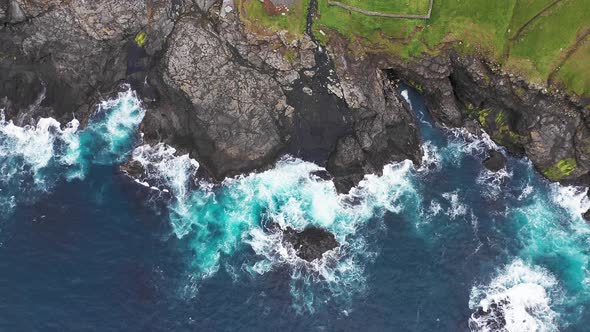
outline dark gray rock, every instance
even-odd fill
[[[16,0],[12,0],[9,2],[8,11],[7,9],[8,15],[8,20],[9,22],[14,24],[15,23],[23,22],[26,18],[25,14]]]
[[[196,147],[196,155],[214,175],[218,179],[263,166],[274,160],[285,147],[285,142],[281,133],[280,120],[288,117],[291,111],[286,102],[286,98],[277,82],[272,77],[254,69],[240,61],[220,36],[214,32],[213,28],[204,17],[186,16],[178,22],[169,40],[169,46],[164,59],[164,82],[170,87],[184,95],[191,103],[191,110],[186,114],[187,122],[176,123],[179,130],[187,132]],[[184,117],[184,109],[178,112],[172,110],[179,117]]]
[[[120,166],[119,169],[129,175],[130,177],[135,178],[139,178],[144,174],[145,170],[141,162],[135,160],[131,160],[126,163]]]
[[[347,49],[339,49],[345,44],[335,44],[332,50],[336,70],[344,99],[351,110],[353,121],[353,130],[352,134],[342,137],[339,141],[335,151],[330,158],[327,169],[335,176],[335,183],[339,192],[347,192],[363,178],[364,174],[371,173],[380,174],[386,164],[407,159],[411,160],[416,164],[420,164],[422,153],[420,135],[413,115],[402,102],[389,76],[389,72],[379,69],[375,60],[368,56],[362,59],[353,59]]]
[[[548,176],[551,181],[584,181],[590,170],[590,131],[586,123],[583,107],[575,103],[564,95],[543,93],[543,91],[502,73],[493,70],[479,59],[451,54],[452,75],[451,76],[455,95],[462,105],[465,116],[477,119],[494,141],[508,148],[510,152],[519,155],[525,154],[533,163],[537,169]],[[576,166],[568,173],[550,172],[556,165],[565,160]]]
[[[174,18],[172,7],[176,1],[137,1],[125,2],[110,0],[90,1],[19,0],[10,2],[21,9],[27,20],[15,25],[7,25],[0,29],[0,70],[7,75],[0,76],[0,107],[6,108],[6,112],[15,116],[21,124],[40,116],[52,116],[63,122],[71,120],[74,115],[84,123],[98,101],[118,88],[120,81],[126,78],[127,44],[132,43],[135,35],[147,27],[151,51],[156,52],[162,48],[165,38],[173,28]],[[31,90],[25,95],[19,92],[24,89]]]
[[[482,307],[478,307],[476,311],[472,315],[473,322],[472,320],[470,323],[471,330],[480,330],[484,328],[489,331],[503,331],[506,325],[506,320],[504,311],[506,310],[505,308],[511,303],[506,299],[502,299],[498,301],[492,300],[487,309],[485,311]],[[475,319],[479,324],[475,326]]]
[[[492,150],[488,152],[489,156],[485,159],[483,163],[485,167],[489,170],[493,172],[497,172],[504,168],[506,165],[506,161],[507,163],[506,157],[500,152],[496,150]]]
[[[454,94],[453,83],[451,79],[452,66],[449,58],[444,56],[426,56],[410,61],[409,60],[387,57],[383,57],[379,59],[379,68],[389,69],[394,78],[401,79],[418,90],[424,97],[425,103],[436,122],[443,125],[454,127],[460,127],[463,123],[463,116]]]
[[[306,227],[303,231],[299,232],[287,226],[287,229],[283,231],[283,240],[293,246],[297,253],[297,256],[309,262],[322,258],[324,253],[336,248],[340,245],[336,240],[333,234],[321,228],[315,227]]]

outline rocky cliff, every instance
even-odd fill
[[[498,142],[517,154],[526,154],[540,171],[552,180],[585,181],[590,167],[587,151],[590,147],[589,133],[586,121],[588,111],[582,101],[569,99],[566,95],[545,92],[478,59],[452,53],[408,61],[381,54],[360,54],[349,51],[349,41],[335,34],[330,35],[327,52],[307,33],[294,39],[282,33],[258,34],[243,23],[233,1],[144,0],[48,1],[0,0],[0,106],[17,124],[27,124],[42,116],[51,116],[67,122],[73,116],[85,121],[94,110],[95,102],[119,89],[121,83],[129,83],[141,96],[148,111],[141,129],[149,142],[164,141],[196,157],[211,177],[217,179],[266,167],[283,154],[288,153],[326,166],[340,191],[346,192],[367,173],[379,173],[386,163],[408,159],[420,164],[422,154],[419,133],[412,114],[397,93],[394,84],[401,79],[424,93],[430,111],[441,125],[462,126],[467,119],[475,119]]]

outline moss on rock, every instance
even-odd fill
[[[544,170],[543,173],[546,177],[552,181],[558,181],[563,179],[568,176],[576,169],[577,165],[575,158],[567,158],[559,161],[554,165]]]

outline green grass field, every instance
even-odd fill
[[[436,54],[451,48],[463,53],[483,56],[502,65],[505,69],[523,76],[536,83],[545,83],[551,78],[553,83],[579,95],[590,96],[590,36],[587,32],[590,27],[590,0],[435,0],[430,20],[375,17],[329,5],[327,0],[319,0],[318,16],[314,22],[314,33],[324,43],[329,43],[330,32],[336,32],[350,39],[353,52],[379,52],[407,58],[428,54]],[[377,0],[340,0],[340,2],[362,9],[392,14],[425,14],[428,8],[428,0],[401,0],[397,1]],[[248,21],[253,16],[259,24],[276,29],[288,29],[295,34],[303,30],[305,19],[305,6],[290,19],[288,24],[263,19],[264,13],[251,9],[256,5],[263,9],[259,0],[239,0],[251,4],[245,15]],[[320,29],[328,35],[319,34]]]
[[[394,14],[425,14],[428,9],[429,0],[397,0],[393,1],[389,0],[338,0],[339,2],[365,10]]]
[[[285,30],[289,32],[289,36],[293,39],[299,38],[304,33],[306,26],[306,17],[309,0],[299,0],[293,7],[289,8],[289,12],[285,15],[268,16],[262,3],[258,0],[235,0],[240,11],[239,15],[248,28],[260,34],[266,34],[273,33],[280,30]]]

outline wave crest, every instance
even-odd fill
[[[491,331],[522,332],[530,331],[543,332],[558,331],[558,315],[552,308],[553,301],[560,300],[561,294],[557,279],[545,269],[537,266],[530,266],[518,259],[499,271],[488,285],[477,285],[472,288],[469,303],[470,310],[475,310],[469,321],[470,331],[486,332]]]

